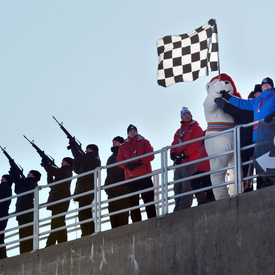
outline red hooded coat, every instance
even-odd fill
[[[171,145],[174,145],[188,141],[200,137],[202,133],[202,130],[197,121],[193,120],[186,122],[181,121],[181,128],[177,130],[177,131],[174,136],[174,140]],[[183,159],[181,163],[184,163],[198,159],[199,153],[199,148],[196,142],[195,142],[193,143],[192,143],[175,148],[173,148],[169,151],[172,153],[175,152],[178,156],[184,149],[184,153],[186,157],[186,158]]]
[[[132,138],[128,137],[125,141],[124,143],[119,146],[119,150],[117,158],[117,162],[119,162],[132,158],[146,154],[154,151],[149,141],[140,135],[138,135]],[[120,167],[124,169],[125,177],[126,180],[130,178],[137,177],[143,175],[148,174],[152,172],[151,164],[150,162],[154,159],[154,155],[150,155],[152,156],[145,157],[141,159],[141,165],[136,167],[133,171],[131,171],[127,168],[127,164],[120,165]],[[132,162],[136,162],[138,160],[136,160]]]

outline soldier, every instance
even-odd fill
[[[61,168],[60,168],[50,163],[44,158],[41,164],[45,169],[47,173],[48,181],[49,184],[55,182],[71,177],[72,177],[72,172],[73,158],[66,157],[62,159]],[[70,197],[70,190],[71,180],[69,180],[59,184],[51,186],[47,203],[54,202],[66,198]],[[62,229],[62,230],[51,232],[47,240],[46,246],[54,245],[56,242],[61,243],[67,241],[67,229]],[[68,211],[70,200],[56,204],[48,206],[47,209],[52,211],[52,216],[60,214]],[[65,220],[65,215],[58,217],[52,218],[51,223],[51,228],[52,230],[66,225]]]

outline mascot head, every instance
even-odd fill
[[[211,79],[209,83],[207,83],[207,87],[206,87],[208,94],[211,90],[211,93],[214,93],[213,97],[216,97],[221,96],[220,91],[224,90],[230,94],[231,95],[236,96],[241,98],[241,96],[237,91],[236,85],[235,84],[232,78],[228,75],[224,73],[221,73],[220,76],[220,82],[219,79],[219,75],[216,76]]]

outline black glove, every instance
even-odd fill
[[[225,99],[222,97],[217,97],[219,98],[215,98],[214,101],[219,107],[223,110],[226,103],[227,103]]]
[[[141,160],[139,160],[136,162],[128,163],[126,166],[128,170],[132,171],[137,167],[141,165],[142,165],[141,162]]]
[[[180,158],[182,159],[186,158],[186,156],[184,152],[184,150],[182,150],[182,151],[179,155]]]
[[[177,156],[177,154],[173,152],[170,154],[171,161],[172,159],[174,162]]]
[[[178,155],[174,161],[174,164],[178,165],[179,164],[182,162],[183,158],[182,158],[179,156]]]
[[[219,92],[223,95],[221,96],[228,101],[232,96],[228,93],[230,92],[226,92],[225,90],[223,90]]]
[[[269,123],[270,123],[275,115],[275,112],[273,112],[269,114],[264,118],[264,122]]]
[[[47,167],[48,165],[48,161],[43,158],[42,157],[41,166],[43,167]]]

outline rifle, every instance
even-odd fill
[[[20,174],[21,177],[25,179],[26,178],[24,174],[23,173],[23,168],[15,163],[14,159],[11,158],[11,157],[4,148],[0,146],[0,148],[3,152],[4,154],[8,159],[10,163],[10,166],[13,167],[14,167],[14,168],[18,174]]]
[[[81,143],[72,136],[65,128],[62,123],[61,123],[53,116],[52,116],[56,122],[57,122],[61,129],[66,135],[69,140],[70,143],[75,145],[75,146],[79,152],[84,153],[84,152],[81,147]],[[67,148],[69,151],[71,148],[70,144]]]
[[[34,142],[29,140],[25,135],[23,135],[25,139],[27,139],[31,145],[35,148],[37,152],[41,157],[41,158],[46,160],[49,164],[54,165],[55,165],[54,159],[51,157],[45,154],[45,152],[40,149]]]

